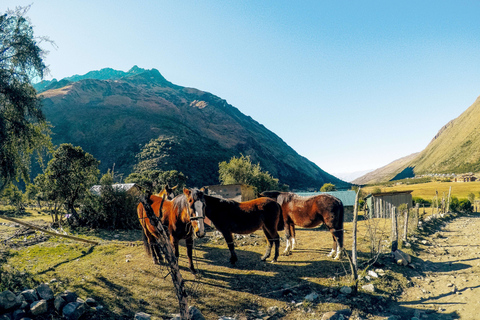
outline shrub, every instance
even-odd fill
[[[459,201],[459,210],[462,212],[472,212],[473,210],[472,205],[469,199],[463,199]]]
[[[459,201],[457,197],[453,196],[451,198],[449,210],[453,212],[458,212],[459,210]]]
[[[112,186],[113,180],[107,174],[102,177],[101,184],[100,195],[90,194],[84,198],[84,206],[83,204],[80,225],[96,229],[135,229],[140,228],[136,211],[137,201],[136,197],[129,195],[126,191],[115,190]]]
[[[427,200],[420,197],[414,197],[412,198],[414,206],[417,204],[419,204],[421,206],[425,206],[427,207],[431,206],[432,202],[431,200]]]
[[[331,183],[326,183],[321,187],[320,191],[322,192],[326,192],[335,191],[337,190],[335,185]]]

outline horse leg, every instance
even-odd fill
[[[193,238],[190,237],[186,239],[187,255],[188,256],[190,269],[193,274],[196,274],[197,272],[195,269],[193,262],[192,255],[193,257]]]
[[[156,241],[154,243],[150,244],[151,246],[151,250],[154,262],[154,264],[160,265],[159,264],[164,261],[159,245]]]
[[[285,229],[286,243],[286,247],[283,253],[283,255],[287,256],[287,255],[291,254],[291,240],[290,223],[289,225],[286,221],[285,224]]]
[[[263,225],[263,229],[268,245],[267,243],[267,248],[265,253],[262,257],[261,260],[264,261],[270,257],[271,253],[272,246],[273,244],[273,240],[270,234],[267,229]]]
[[[288,227],[290,227],[291,237],[292,237],[291,240],[291,250],[293,250],[295,249],[297,244],[296,239],[295,229],[295,225],[293,223]]]
[[[233,266],[238,260],[238,259],[234,249],[234,244],[233,237],[232,233],[223,233],[224,238],[227,243],[229,249],[231,254],[230,262]]]
[[[343,245],[343,231],[339,231],[332,229],[330,230],[333,239],[332,250],[328,255],[328,257],[333,257],[335,254],[334,260],[337,260],[341,258],[342,251]]]

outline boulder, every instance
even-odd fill
[[[35,316],[43,314],[48,312],[48,304],[46,300],[44,299],[41,300],[33,302],[30,306],[30,312]]]
[[[69,302],[62,310],[63,316],[68,320],[77,320],[84,314],[86,310],[85,305],[84,303],[76,302]]]
[[[193,306],[190,306],[188,310],[189,316],[190,316],[190,320],[205,320],[205,317],[204,317],[199,309]]]
[[[45,284],[40,284],[36,289],[37,294],[39,297],[40,298],[49,301],[47,300],[52,300],[54,299],[54,295],[52,290],[48,285],[44,283]]]
[[[32,289],[28,289],[21,292],[21,295],[26,299],[24,300],[31,304],[32,303],[35,301],[39,300],[37,295],[36,291]]]
[[[143,312],[138,312],[140,313],[136,313],[134,317],[134,320],[149,320],[151,319],[151,315]]]
[[[0,312],[13,309],[18,307],[22,304],[22,299],[16,296],[15,294],[8,290],[7,290],[0,293]]]

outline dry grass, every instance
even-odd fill
[[[228,261],[229,253],[223,238],[217,239],[210,232],[209,237],[196,242],[195,255],[196,265],[201,275],[196,278],[189,272],[185,248],[181,246],[179,263],[189,296],[189,304],[197,306],[208,320],[222,315],[246,317],[251,310],[266,311],[271,305],[287,311],[284,319],[308,319],[323,312],[348,307],[338,302],[304,304],[309,313],[305,313],[302,308],[292,308],[292,300],[302,303],[304,296],[314,291],[320,293],[350,284],[350,269],[347,260],[335,261],[325,257],[331,248],[332,240],[330,233],[323,228],[311,229],[301,229],[297,230],[298,247],[291,256],[280,256],[278,263],[265,263],[259,260],[265,249],[265,243],[261,232],[236,241],[239,262],[233,268]],[[25,278],[37,283],[58,280],[51,284],[55,291],[74,290],[83,298],[92,297],[106,307],[100,314],[102,319],[131,319],[135,312],[146,312],[158,318],[179,311],[172,283],[165,267],[153,265],[151,259],[146,256],[140,241],[140,231],[121,232],[115,231],[103,231],[96,233],[81,233],[91,239],[99,240],[101,244],[94,247],[62,238],[51,237],[49,241],[24,248],[11,250],[3,270],[9,273],[23,272]],[[359,262],[364,262],[370,258],[370,240],[366,221],[359,221]],[[351,251],[352,223],[346,223],[345,249]],[[284,296],[281,292],[290,287],[294,293],[290,296]],[[377,223],[378,230],[389,227],[389,223]],[[2,238],[4,229],[9,227],[1,226]],[[282,240],[281,251],[286,246]]]
[[[373,191],[373,189],[377,187],[381,188],[382,192],[398,191],[413,190],[412,196],[421,197],[421,198],[431,200],[435,195],[437,190],[440,198],[443,196],[443,192],[447,197],[450,187],[452,188],[452,196],[455,196],[460,199],[468,197],[468,194],[473,193],[478,200],[480,197],[480,181],[478,182],[459,183],[455,182],[438,182],[431,182],[427,183],[406,185],[404,184],[398,185],[391,187],[385,187],[381,185],[377,186],[370,186],[362,189],[365,193],[369,193]]]

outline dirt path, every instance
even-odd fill
[[[463,319],[467,320],[480,319],[480,214],[475,214],[457,218],[443,225],[439,231],[432,235],[426,241],[420,241],[420,252],[414,263],[415,270],[411,278],[412,286],[404,292],[398,301],[400,307],[416,310],[417,319]]]

